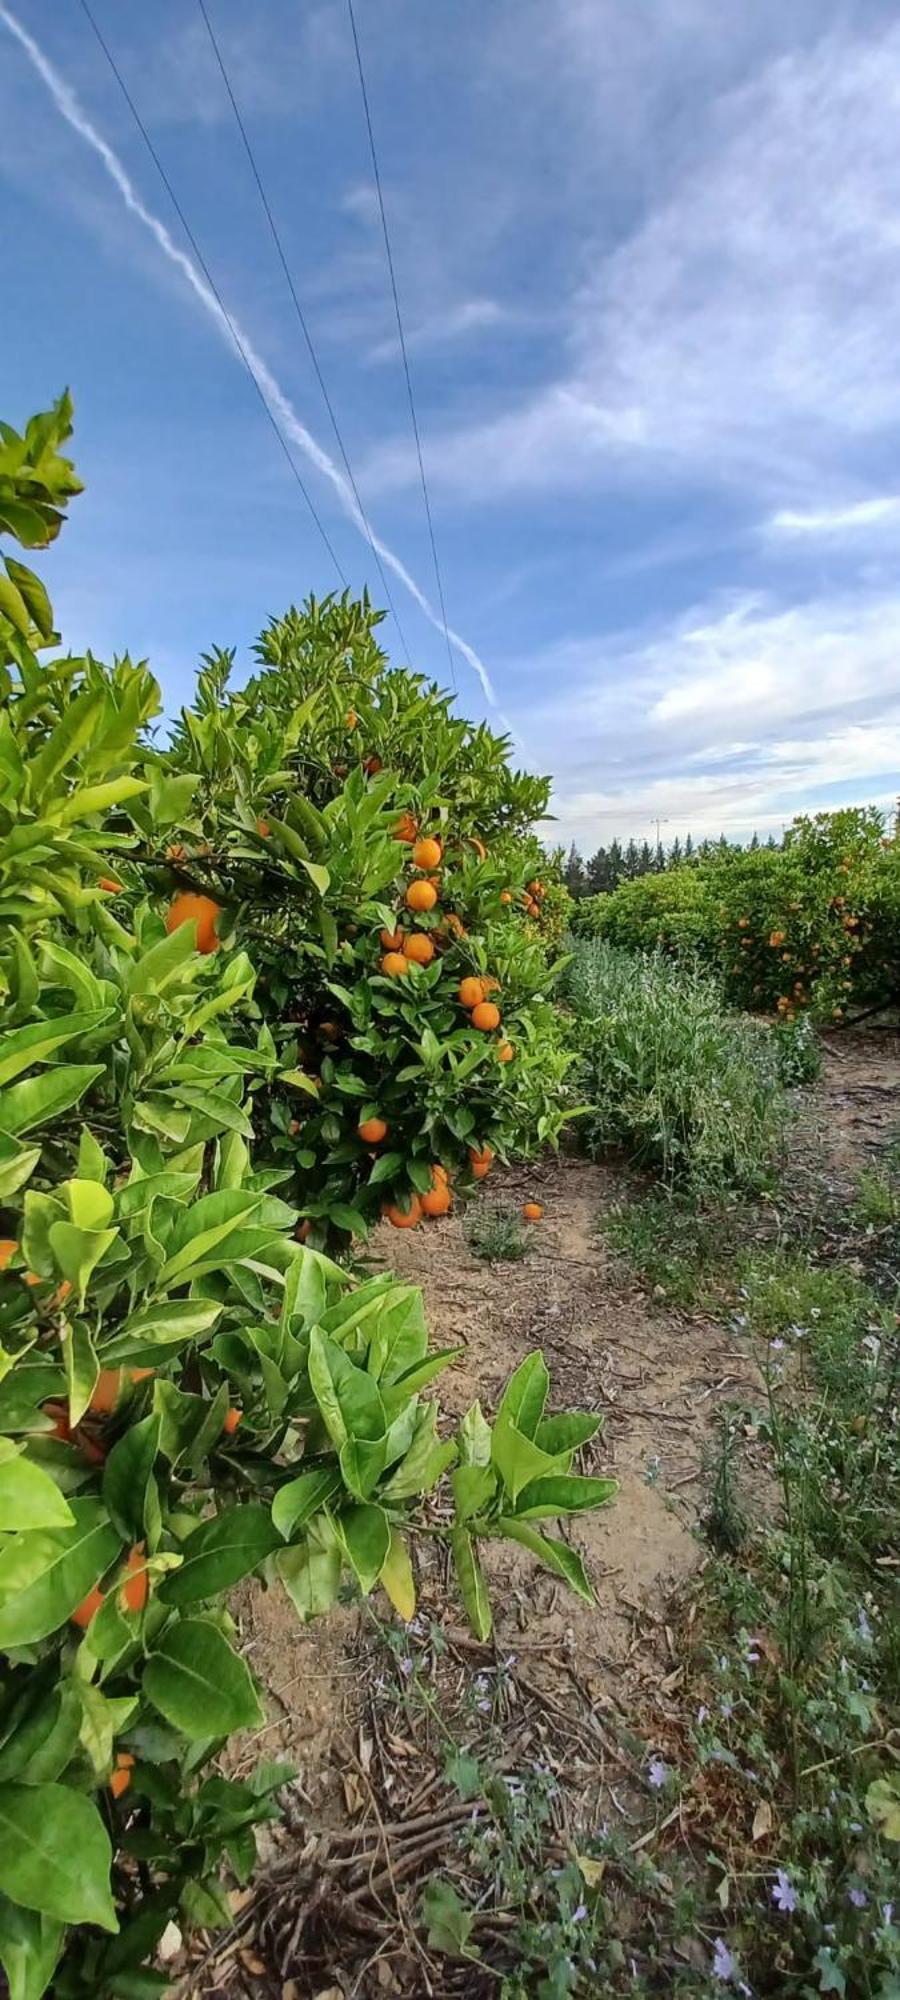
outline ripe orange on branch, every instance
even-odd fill
[[[426,880],[416,880],[409,885],[406,892],[405,900],[408,907],[414,912],[423,913],[433,909],[437,901],[437,890],[434,884]]]
[[[412,932],[406,938],[402,947],[405,957],[412,962],[423,966],[428,964],[433,960],[435,953],[435,947],[432,939],[428,934],[421,932]]]
[[[480,978],[473,976],[468,976],[461,981],[457,990],[459,1002],[467,1009],[473,1009],[481,1003],[486,995],[483,982]]]
[[[473,1008],[471,1016],[472,1024],[475,1028],[488,1033],[500,1025],[501,1018],[500,1011],[493,1002],[483,1000]]]
[[[413,848],[412,858],[415,866],[426,872],[432,871],[439,866],[442,856],[442,848],[440,842],[430,836],[418,840]]]
[[[410,961],[400,952],[391,951],[385,954],[381,961],[381,970],[383,974],[389,977],[405,976],[409,971]]]
[[[414,1193],[410,1199],[409,1206],[405,1209],[396,1203],[386,1203],[381,1212],[392,1226],[399,1229],[409,1229],[417,1226],[421,1218],[422,1204],[418,1195]]]
[[[392,931],[383,928],[380,933],[380,940],[385,952],[400,952],[403,947],[405,933],[399,927]]]
[[[220,906],[209,896],[192,892],[180,892],[173,900],[166,914],[165,921],[166,931],[172,935],[183,923],[196,922],[197,929],[196,936],[197,950],[203,954],[210,954],[218,949],[217,923],[221,913]]]
[[[378,1116],[372,1116],[359,1124],[357,1129],[359,1138],[367,1145],[379,1145],[387,1135],[388,1129],[387,1122]]]

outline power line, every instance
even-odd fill
[[[284,454],[289,467],[343,586],[348,589],[348,581],[315,505],[292,456],[289,446],[257,378],[237,329],[226,307],[147,129],[139,113],[122,74],[86,0],[80,0],[81,7],[115,78],[163,184],[235,347]]]
[[[352,0],[347,0],[348,9],[377,195],[410,410],[437,589],[453,687],[456,692],[456,679],[443,590],[413,391],[382,188],[360,45]]]
[[[386,576],[363,505],[341,432],[273,213],[224,60],[204,0],[197,1],[234,115],[273,241],[290,293],[294,308],[323,398],[346,473],[390,610],[397,628],[408,666],[410,662],[408,648]]]

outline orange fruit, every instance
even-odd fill
[[[410,1199],[408,1208],[404,1209],[395,1203],[385,1204],[381,1213],[395,1228],[408,1229],[417,1226],[422,1214],[422,1204],[418,1195],[413,1193]]]
[[[389,977],[403,976],[409,973],[409,960],[400,952],[389,951],[385,954],[381,961],[381,972]]]
[[[483,1179],[490,1169],[494,1156],[493,1151],[488,1145],[481,1148],[472,1146],[468,1150],[468,1155],[472,1172],[476,1179]]]
[[[128,1577],[120,1592],[120,1597],[124,1607],[134,1612],[140,1612],[145,1608],[149,1593],[149,1580],[144,1566],[145,1554],[145,1544],[141,1542],[133,1546],[128,1556],[126,1565]]]
[[[386,1121],[377,1116],[373,1116],[359,1124],[357,1129],[359,1138],[367,1145],[379,1145],[387,1135],[388,1127]]]
[[[442,856],[441,842],[433,838],[425,837],[418,840],[413,847],[412,859],[415,866],[426,872],[436,869],[440,864]]]
[[[109,1784],[109,1788],[114,1798],[118,1799],[129,1787],[131,1783],[131,1773],[135,1760],[131,1753],[119,1752],[116,1759],[116,1767],[111,1776]]]
[[[242,1420],[242,1412],[232,1405],[226,1412],[223,1422],[223,1433],[230,1436],[235,1433]]]
[[[448,1213],[452,1206],[452,1196],[448,1186],[444,1183],[439,1183],[433,1187],[421,1197],[421,1207],[423,1214],[431,1218],[435,1218]]]
[[[471,1015],[472,1025],[479,1030],[487,1032],[494,1030],[500,1025],[501,1016],[498,1008],[493,1002],[483,1001],[473,1008]]]
[[[351,708],[348,711],[345,718],[345,726],[348,731],[354,730],[357,726],[358,718],[355,710]]]
[[[749,925],[749,918],[746,916],[741,916],[738,920],[738,927],[745,928]]]
[[[393,830],[393,837],[397,840],[411,845],[417,839],[418,829],[416,820],[409,811],[404,811],[395,823]]]
[[[133,1367],[128,1370],[129,1378],[133,1384],[137,1384],[141,1381],[153,1376],[156,1372],[154,1366],[145,1366],[141,1367]]]
[[[383,768],[382,760],[376,755],[371,755],[363,762],[363,770],[368,775],[377,775]]]
[[[393,932],[383,928],[380,933],[380,940],[385,952],[397,952],[402,950],[405,934],[402,929],[398,927]]]
[[[533,896],[538,897],[544,893],[542,883],[537,880],[533,880],[527,884],[528,891]]]
[[[433,1165],[431,1170],[433,1186],[442,1185],[447,1186],[449,1182],[449,1174],[447,1168],[441,1163],[437,1163]]]
[[[220,906],[210,897],[192,892],[182,892],[175,896],[166,914],[165,923],[166,931],[171,934],[184,923],[195,921],[197,928],[196,941],[198,952],[209,955],[219,947],[216,925],[221,912]]]
[[[17,1242],[13,1239],[0,1239],[0,1271],[5,1269],[18,1248]]]
[[[112,1414],[116,1408],[120,1396],[122,1369],[101,1368],[90,1401],[89,1408],[94,1414],[106,1416]]]
[[[774,929],[770,934],[768,942],[771,948],[778,948],[783,944],[785,937],[785,933],[781,930]]]
[[[106,876],[99,878],[98,887],[103,891],[114,894],[121,893],[123,888],[122,884],[113,878]]]
[[[70,1615],[70,1621],[81,1629],[86,1629],[95,1614],[100,1608],[104,1601],[103,1594],[96,1585]]]
[[[470,976],[463,979],[460,983],[457,990],[458,998],[461,1004],[468,1009],[474,1009],[484,1000],[485,992],[483,981],[479,978]]]
[[[498,1046],[497,1053],[498,1060],[502,1063],[507,1063],[513,1060],[515,1053],[514,1046],[508,1041],[504,1041]]]
[[[416,880],[410,884],[406,892],[405,900],[408,907],[415,912],[423,912],[430,911],[435,905],[437,901],[437,890],[433,883],[425,880]]]
[[[513,899],[511,892],[505,889],[500,892],[500,902],[504,905],[510,905]]]
[[[431,962],[435,954],[435,947],[432,938],[424,932],[413,932],[406,937],[402,949],[407,959],[414,963],[425,966]]]
[[[295,1232],[295,1239],[302,1244],[306,1241],[311,1231],[312,1225],[310,1218],[306,1218],[296,1226]]]
[[[524,1203],[522,1212],[523,1216],[526,1221],[537,1221],[543,1218],[543,1209],[542,1205],[533,1201]]]
[[[268,822],[263,818],[256,818],[256,830],[259,836],[263,838],[270,837],[271,830]]]
[[[183,863],[187,858],[187,851],[185,847],[182,843],[172,843],[165,848],[165,859],[170,862],[177,863]]]

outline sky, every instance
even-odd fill
[[[554,775],[552,836],[588,852],[612,839],[779,833],[795,812],[895,798],[900,782],[900,22],[889,0],[468,0],[356,0],[356,11],[421,437],[461,712],[512,730],[517,762]],[[390,653],[448,684],[450,675],[346,0],[206,0],[364,509],[362,521],[197,0],[90,3],[324,528],[323,539],[79,0],[0,0],[0,415],[17,426],[69,385],[76,404],[74,455],[87,489],[42,568],[67,644],[150,659],[171,715],[189,696],[199,655],[213,643],[236,646],[239,675],[268,616],[346,583],[387,603],[368,535],[376,538],[395,611],[380,630]]]

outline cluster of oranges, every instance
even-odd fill
[[[525,913],[534,920],[540,916],[540,906],[543,900],[545,893],[544,885],[538,880],[532,880],[527,886],[522,898]],[[509,892],[502,892],[501,901],[507,901],[511,900]]]

